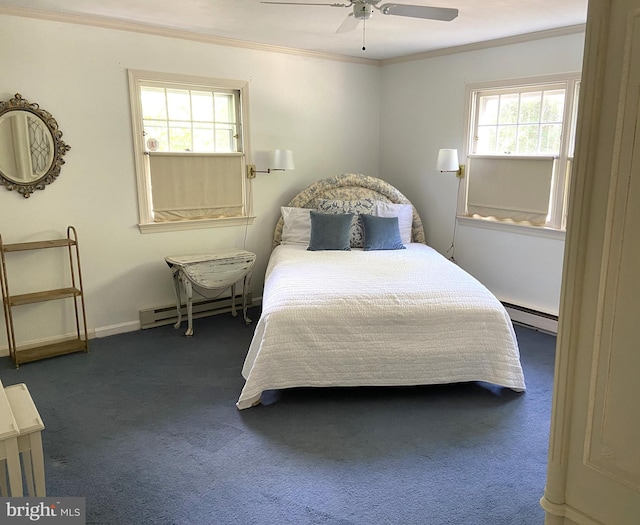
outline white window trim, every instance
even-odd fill
[[[570,141],[562,140],[557,171],[552,181],[552,198],[550,204],[552,223],[542,226],[538,226],[514,223],[470,216],[466,214],[467,184],[459,184],[456,218],[461,225],[472,226],[500,231],[508,231],[537,236],[556,238],[564,238],[566,226],[563,214],[558,211],[563,209],[566,189],[565,176],[560,174],[566,173]],[[570,136],[573,117],[571,112],[578,102],[573,100],[575,92],[575,84],[581,80],[581,72],[570,72],[557,74],[474,83],[466,85],[465,96],[465,118],[463,154],[462,158],[467,159],[470,154],[469,150],[473,142],[473,131],[471,126],[475,110],[471,94],[476,91],[500,91],[510,89],[526,88],[532,85],[566,83],[567,87],[563,120],[563,137]]]
[[[245,205],[246,215],[241,217],[230,217],[164,222],[153,222],[152,217],[152,206],[150,180],[147,176],[144,163],[144,155],[145,147],[143,135],[143,123],[139,98],[139,82],[171,82],[204,86],[208,89],[216,87],[236,90],[240,92],[241,109],[240,124],[242,132],[243,157],[242,174],[246,173],[247,160],[250,156],[249,109],[249,82],[240,80],[223,79],[128,69],[134,151],[135,168],[136,174],[139,217],[139,229],[141,233],[180,231],[218,227],[243,226],[253,223],[255,217],[252,212],[253,206],[251,195],[251,180],[243,176],[243,189],[245,197]]]
[[[244,226],[253,224],[255,216],[252,215],[244,217],[229,217],[210,219],[197,219],[181,221],[177,221],[139,224],[140,233],[156,233],[174,231],[183,231],[199,229],[206,229],[216,227]]]
[[[537,226],[524,224],[512,223],[507,222],[475,217],[463,216],[458,215],[456,219],[459,225],[490,230],[506,232],[547,238],[563,240],[565,239],[566,232],[563,230],[556,229],[545,226]]]

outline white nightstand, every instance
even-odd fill
[[[187,310],[188,328],[184,335],[193,336],[192,317],[192,302],[193,290],[204,297],[209,298],[217,297],[231,287],[231,293],[232,315],[237,316],[235,301],[237,284],[242,282],[243,314],[246,324],[252,322],[247,316],[247,299],[252,268],[256,258],[255,254],[244,250],[230,249],[207,254],[180,256],[169,256],[164,258],[172,271],[177,302],[178,320],[174,327],[179,328],[181,321],[181,284],[185,291]]]

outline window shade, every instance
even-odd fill
[[[155,222],[200,218],[235,217],[243,215],[244,205],[242,166],[242,154],[168,154],[157,153],[149,155],[153,214]]]
[[[526,221],[535,225],[545,224],[549,209],[550,194],[555,158],[549,156],[541,157],[471,156],[468,161],[467,175],[468,179],[467,206],[468,214],[517,221]]]

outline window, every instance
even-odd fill
[[[571,74],[544,78],[468,86],[468,130],[466,184],[464,188],[464,209],[460,215],[509,224],[518,224],[564,230],[566,220],[566,197],[573,153],[579,83],[579,74]]]
[[[246,82],[183,76],[131,70],[129,76],[141,231],[145,232],[244,224],[249,220],[249,206],[245,173],[246,138],[248,134],[244,108],[248,107]]]

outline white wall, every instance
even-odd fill
[[[313,181],[344,172],[360,172],[378,176],[380,69],[375,66],[308,58],[72,24],[0,15],[0,100],[7,100],[17,93],[52,113],[71,149],[57,181],[27,199],[0,186],[0,234],[6,243],[62,236],[69,224],[78,229],[89,328],[100,333],[136,327],[138,310],[174,302],[170,274],[163,260],[166,255],[196,253],[223,247],[243,247],[244,228],[221,228],[183,232],[141,234],[137,227],[138,216],[127,80],[127,68],[246,80],[250,80],[251,143],[255,161],[267,150],[279,147],[295,150],[296,171],[258,175],[253,184],[255,223],[248,227],[246,248],[258,254],[252,285],[254,295],[260,296],[274,228],[281,206]],[[66,324],[65,332],[73,332],[72,317],[49,312],[49,304],[17,309],[18,344],[61,334],[60,321]],[[35,260],[33,252],[23,257],[11,277],[12,293],[33,291],[33,287],[54,287],[64,262],[57,256]],[[0,329],[0,347],[6,347],[5,331]]]
[[[384,66],[382,73],[382,111],[380,176],[396,186],[414,202],[423,219],[428,243],[443,253],[450,247],[453,238],[458,182],[454,175],[436,172],[435,167],[438,148],[457,148],[462,152],[464,143],[465,85],[471,83],[557,73],[581,71],[584,34],[570,35]],[[543,238],[513,233],[476,228],[458,224],[455,239],[455,256],[458,263],[492,290],[500,299],[550,313],[558,314],[564,239]]]
[[[71,149],[58,181],[27,199],[0,187],[0,233],[5,243],[61,236],[69,224],[78,228],[85,286],[89,328],[100,334],[137,327],[138,310],[173,302],[173,290],[163,256],[243,246],[244,227],[147,234],[139,233],[127,80],[127,68],[250,80],[251,146],[256,162],[268,150],[279,147],[295,150],[296,172],[260,174],[253,184],[255,222],[246,232],[246,248],[259,254],[251,290],[260,297],[278,209],[312,181],[345,172],[359,172],[387,179],[413,200],[424,219],[428,242],[444,253],[452,241],[457,183],[455,177],[434,172],[435,158],[439,147],[462,147],[465,83],[581,69],[582,34],[381,67],[341,62],[49,21],[0,15],[0,100],[7,100],[18,93],[54,114]],[[455,255],[461,264],[503,299],[556,313],[564,242],[458,226]],[[72,316],[46,304],[16,310],[19,342],[47,338],[72,329]],[[11,282],[14,294],[57,285],[65,261],[56,255],[45,261],[31,254],[22,256]],[[0,330],[0,348],[7,345],[4,330]]]

